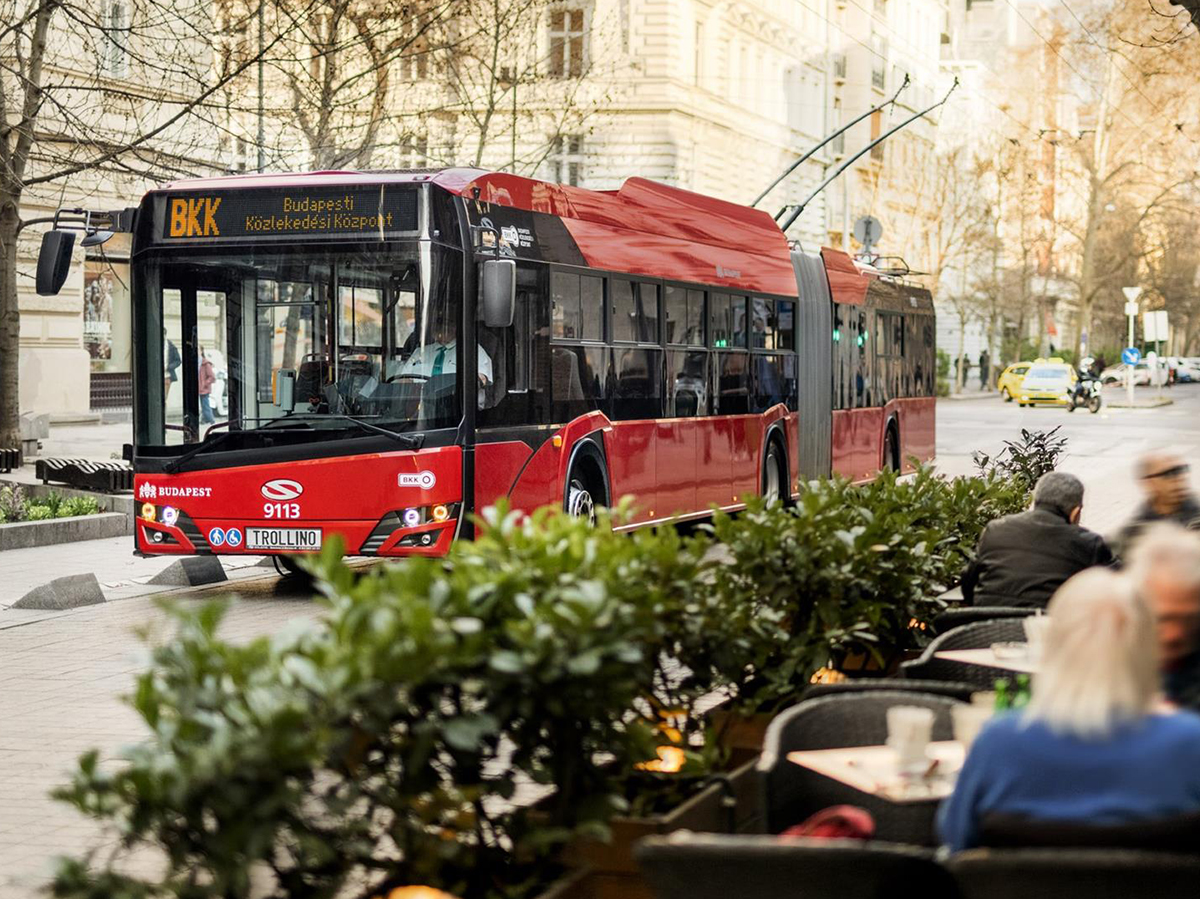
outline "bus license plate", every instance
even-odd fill
[[[320,550],[322,541],[322,530],[314,528],[247,527],[246,548],[250,550],[277,550],[290,552]]]

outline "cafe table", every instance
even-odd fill
[[[935,658],[1020,673],[1033,674],[1039,669],[1037,663],[1026,654],[998,657],[993,648],[984,648],[940,651],[933,654]]]
[[[928,743],[927,752],[929,766],[923,775],[905,776],[898,770],[895,751],[885,745],[878,745],[789,752],[786,758],[793,763],[866,794],[898,804],[923,803],[940,800],[951,794],[958,773],[962,767],[965,755],[963,744],[956,741],[940,741]]]

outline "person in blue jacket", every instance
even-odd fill
[[[1159,819],[1200,810],[1200,716],[1166,707],[1160,698],[1157,643],[1153,616],[1126,576],[1095,567],[1074,576],[1059,589],[1048,606],[1050,617],[1040,668],[1027,709],[998,716],[985,727],[972,745],[954,790],[938,812],[940,840],[956,852],[979,845],[981,820],[991,813],[1048,821],[1100,825]]]

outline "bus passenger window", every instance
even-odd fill
[[[667,286],[665,290],[664,308],[665,312],[665,342],[669,344],[697,346],[704,346],[703,323],[703,309],[704,291]]]
[[[658,285],[637,283],[615,278],[610,280],[610,299],[612,307],[612,337],[614,341],[627,342],[658,343]]]
[[[604,340],[603,325],[603,278],[595,276],[581,275],[580,280],[580,335],[584,340],[599,341]]]
[[[777,302],[776,331],[777,348],[783,350],[792,350],[796,348],[794,332],[795,320],[795,304],[791,301],[782,301]]]
[[[775,330],[775,311],[773,301],[761,298],[753,298],[752,303],[752,340],[751,347],[759,349],[776,349]]]
[[[580,307],[580,278],[578,274],[561,272],[551,272],[552,326],[552,337],[556,339],[567,339],[572,340],[582,338]]]
[[[662,359],[661,350],[638,348],[615,348],[614,353],[615,381],[611,404],[613,420],[650,419],[660,417],[662,413]]]
[[[667,352],[667,395],[666,416],[671,417],[694,417],[708,414],[708,361],[711,355],[705,350],[672,350]]]
[[[730,346],[735,346],[739,348],[744,348],[748,346],[749,330],[749,323],[747,305],[748,297],[735,295],[730,297],[730,309],[731,333]]]
[[[710,295],[709,316],[710,321],[709,330],[711,346],[722,349],[731,345],[730,295],[722,293],[714,293]]]

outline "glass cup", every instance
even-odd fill
[[[1043,615],[1035,615],[1024,618],[1022,622],[1028,646],[1028,655],[1031,660],[1039,660],[1041,656],[1050,622],[1050,617]]]
[[[896,754],[898,770],[904,775],[918,775],[924,772],[928,764],[926,751],[931,739],[934,714],[931,709],[921,707],[900,705],[888,708],[886,715],[888,736],[887,744]]]
[[[952,706],[951,714],[954,736],[955,740],[963,744],[964,750],[968,750],[982,728],[993,715],[993,708],[969,703]]]

